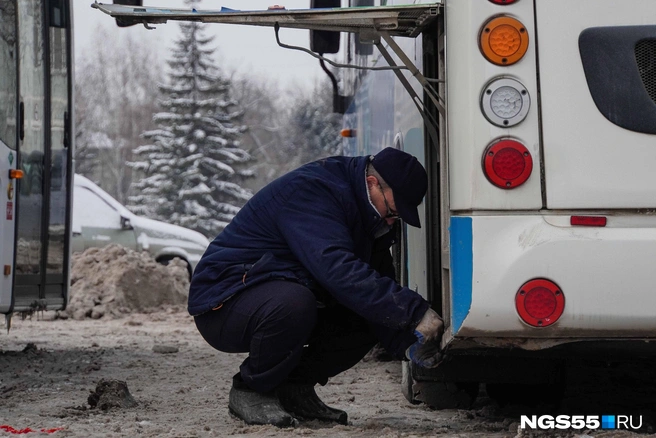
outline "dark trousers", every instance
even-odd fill
[[[253,389],[260,392],[266,392],[286,381],[295,383],[324,384],[332,377],[352,367],[359,362],[379,340],[390,352],[399,355],[416,340],[412,333],[369,324],[364,318],[338,304],[320,308],[312,291],[297,283],[285,281],[272,281],[251,287],[226,301],[221,308],[195,317],[197,327],[204,339],[215,349],[229,353],[248,352],[249,356],[240,366],[241,378]]]

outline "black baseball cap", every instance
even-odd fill
[[[427,173],[416,157],[398,149],[387,147],[371,158],[372,165],[392,190],[397,211],[399,215],[407,224],[421,228],[420,220],[417,208],[421,203],[426,193],[428,184]]]

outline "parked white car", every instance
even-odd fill
[[[147,251],[159,263],[166,264],[175,257],[179,257],[187,263],[190,275],[210,242],[204,235],[190,229],[135,215],[102,189],[84,176],[76,174],[74,179],[72,232],[72,252],[80,252],[91,247],[101,247],[113,243],[138,251]]]

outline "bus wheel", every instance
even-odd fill
[[[412,376],[412,367],[410,361],[401,361],[402,371],[402,377],[401,381],[402,385],[402,392],[406,399],[412,404],[420,404],[421,402],[415,398],[415,394],[413,390],[414,380]]]
[[[450,382],[420,381],[413,384],[413,392],[417,401],[423,402],[432,408],[437,410],[448,409],[470,409],[478,395],[480,385],[476,382]]]

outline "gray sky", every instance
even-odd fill
[[[314,85],[316,79],[324,79],[325,75],[320,68],[316,59],[303,52],[281,48],[277,45],[273,29],[254,26],[241,26],[221,24],[208,24],[207,35],[215,35],[214,46],[218,48],[218,53],[230,71],[235,71],[239,74],[255,76],[276,81],[286,87],[300,86],[308,88]],[[166,51],[180,32],[177,22],[171,21],[165,24],[157,25],[155,30],[148,30],[140,25],[127,28],[118,28],[113,19],[96,9],[91,8],[92,0],[74,0],[75,54],[77,59],[88,46],[93,34],[101,25],[117,32],[129,32],[141,39],[147,40],[157,47],[161,60],[167,59]],[[219,9],[223,7],[244,10],[265,10],[269,6],[276,4],[284,5],[288,9],[309,9],[310,0],[203,0],[197,9]],[[307,30],[280,29],[281,43],[309,47],[309,35]],[[188,8],[181,0],[144,0],[144,5],[174,8]],[[104,0],[106,4],[112,0]]]

